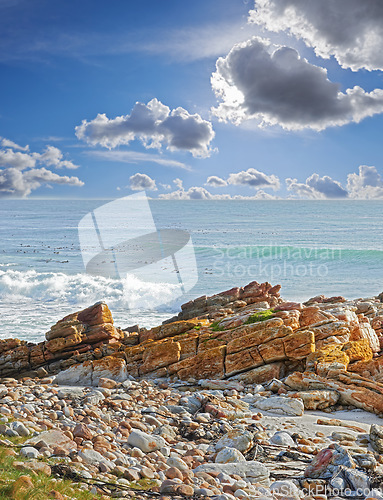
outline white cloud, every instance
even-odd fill
[[[321,177],[315,173],[308,177],[304,183],[297,182],[297,179],[287,178],[286,183],[287,189],[299,198],[322,199],[366,199],[383,198],[383,181],[375,166],[360,165],[357,173],[350,173],[347,177],[347,185],[345,189],[340,182],[334,180],[328,176]]]
[[[280,188],[280,184],[278,176],[272,175],[268,175],[253,168],[250,168],[246,171],[241,171],[237,173],[231,173],[227,180],[228,184],[241,185],[245,185],[256,188],[263,187],[267,187],[271,188],[276,191]]]
[[[285,46],[278,47],[275,51],[267,41],[256,36],[244,43],[235,45],[226,57],[217,59],[216,70],[211,79],[213,89],[216,95],[222,102],[212,111],[223,121],[229,120],[237,124],[250,119],[258,121],[259,126],[279,125],[288,130],[313,129],[319,131],[331,126],[338,126],[353,122],[357,123],[367,117],[383,112],[383,89],[376,89],[369,93],[357,86],[342,93],[339,89],[339,85],[328,80],[326,69],[311,64],[305,59],[300,57],[296,50]]]
[[[285,179],[287,190],[292,192],[294,196],[301,198],[318,199],[325,199],[325,196],[321,193],[317,191],[306,183],[301,183],[295,178],[287,178]]]
[[[277,197],[268,194],[261,190],[259,191],[253,196],[232,195],[228,194],[213,194],[211,193],[203,187],[198,186],[194,186],[186,190],[182,187],[179,189],[170,193],[162,194],[158,195],[160,199],[185,200],[253,200],[276,199]]]
[[[362,68],[370,70],[383,69],[383,5],[382,0],[255,0],[255,9],[249,12],[249,21],[275,32],[285,31],[303,40],[307,45],[315,48],[316,54],[324,58],[328,58],[333,55],[342,66],[356,71]]]
[[[331,177],[327,176],[320,177],[318,174],[314,173],[306,180],[307,185],[319,192],[325,195],[326,198],[344,198],[348,196],[347,190],[343,188],[341,184],[337,181],[333,180]]]
[[[33,153],[31,154],[18,151],[14,151],[8,148],[9,149],[0,149],[0,168],[4,167],[9,168],[13,168],[23,170],[27,168],[31,168],[35,167],[36,163],[36,158]]]
[[[67,160],[63,160],[63,154],[60,149],[54,146],[47,146],[44,152],[37,157],[38,161],[48,166],[52,166],[56,168],[78,169],[78,165],[76,165],[72,162]]]
[[[136,173],[130,177],[130,189],[139,191],[141,190],[156,191],[157,189],[156,183],[154,179],[147,175],[146,174]]]
[[[81,187],[85,184],[76,177],[61,176],[45,168],[33,169],[22,171],[12,167],[4,170],[0,170],[0,197],[12,196],[19,197],[26,197],[34,190],[38,188],[43,184],[51,184],[68,185]]]
[[[28,152],[14,151],[14,149],[21,149],[17,144],[12,150],[10,145],[12,141],[5,140],[6,148],[0,150],[0,167],[12,167],[21,170],[35,167],[37,163],[48,166],[53,166],[56,168],[62,168],[75,169],[79,167],[69,160],[63,160],[63,153],[57,148],[53,146],[47,146],[43,153]],[[4,142],[3,138],[2,145]]]
[[[85,184],[76,177],[61,176],[44,167],[48,166],[59,168],[78,168],[71,162],[63,159],[63,155],[61,151],[51,146],[47,146],[43,153],[29,152],[29,148],[26,147],[22,148],[8,139],[2,139],[1,143],[3,147],[0,151],[0,197],[10,196],[23,197],[28,196],[31,192],[39,187],[43,184],[48,185],[55,184],[77,186],[81,186]],[[37,164],[46,165],[40,168],[36,168]],[[23,149],[23,152],[14,150]]]
[[[198,114],[191,115],[184,109],[179,107],[172,110],[156,99],[152,99],[148,104],[136,103],[130,115],[119,116],[111,120],[104,114],[98,114],[96,118],[88,123],[85,119],[75,130],[77,137],[93,145],[99,145],[109,148],[114,148],[120,145],[128,145],[134,140],[139,139],[147,149],[154,148],[160,149],[164,145],[171,151],[178,150],[188,151],[195,157],[208,157],[212,152],[210,144],[215,134],[210,122],[202,119]]]
[[[253,199],[264,200],[268,200],[279,199],[279,197],[266,192],[262,190],[258,190],[255,196],[251,197]]]
[[[100,159],[104,159],[108,161],[118,162],[132,164],[137,164],[142,162],[160,164],[158,165],[174,168],[178,168],[190,171],[191,167],[185,163],[175,160],[169,159],[158,154],[137,152],[133,151],[100,151],[85,151],[87,155]]]
[[[340,199],[348,197],[348,192],[339,182],[332,179],[331,177],[327,176],[320,177],[316,172],[307,178],[305,183],[298,183],[296,179],[287,178],[286,181],[287,189],[300,197],[316,199]]]
[[[206,181],[205,185],[213,187],[220,187],[227,186],[227,181],[217,176],[209,176]]]
[[[177,187],[182,190],[183,188],[183,181],[181,179],[177,178],[173,180],[173,182],[176,186]]]
[[[6,138],[1,138],[1,146],[5,148],[11,148],[15,150],[26,151],[30,150],[29,149],[29,145],[23,146],[21,146],[10,140]]]
[[[372,166],[361,165],[359,168],[359,173],[352,173],[347,176],[347,188],[350,194],[350,197],[356,199],[364,199],[383,198],[383,183],[381,175],[377,171],[376,167]]]

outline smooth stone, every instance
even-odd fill
[[[39,456],[39,451],[35,448],[33,447],[28,446],[21,448],[21,449],[20,453],[27,458],[37,459]]]
[[[300,498],[300,491],[298,487],[291,481],[287,480],[276,481],[272,483],[269,490],[282,496],[286,498],[293,498],[299,500]]]
[[[269,478],[270,474],[267,468],[259,462],[255,461],[245,461],[247,462],[230,463],[226,464],[212,463],[201,464],[194,469],[193,473],[202,472],[210,473],[212,472],[217,474],[222,473],[230,475],[236,474],[242,477],[254,480],[265,486],[269,486]]]
[[[130,433],[127,442],[130,446],[139,448],[142,452],[148,453],[159,449],[166,446],[166,441],[160,436],[154,435],[150,435],[142,431],[135,429]]]
[[[215,463],[231,463],[242,462],[246,461],[245,457],[243,455],[240,451],[235,448],[226,447],[222,449],[221,449],[216,456],[215,461]]]
[[[102,464],[106,465],[109,469],[113,469],[114,467],[114,463],[106,458],[100,453],[94,450],[86,448],[82,449],[84,450],[79,451],[79,455],[82,459],[85,462],[91,465],[100,466],[98,465]]]
[[[295,416],[302,416],[304,413],[304,405],[302,400],[294,398],[290,398],[281,396],[273,396],[271,397],[262,399],[257,401],[253,403],[253,406],[260,410],[269,411],[273,413],[284,415]]]
[[[269,442],[272,444],[281,446],[294,447],[296,446],[296,444],[288,432],[284,431],[278,431],[270,438]]]
[[[246,452],[252,447],[253,443],[253,434],[248,431],[244,431],[241,429],[235,429],[226,433],[223,437],[219,439],[215,446],[215,450],[219,451],[225,447],[234,448],[242,452]]]

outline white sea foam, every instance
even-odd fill
[[[142,310],[146,311],[153,310],[154,306],[171,303],[179,294],[179,287],[165,283],[151,283],[143,282],[131,274],[123,280],[107,278],[81,273],[70,275],[61,272],[55,273],[40,273],[35,270],[22,271],[12,270],[0,270],[0,299],[4,302],[15,302],[19,300],[49,303],[56,303],[61,306],[66,304],[80,307],[88,305],[100,300],[106,300],[111,307],[123,307],[128,308],[132,311]]]
[[[32,341],[42,341],[44,334],[54,322],[60,319],[65,315],[88,306],[100,300],[106,301],[113,312],[113,316],[117,325],[125,327],[133,323],[138,323],[142,326],[153,326],[160,323],[176,312],[179,306],[174,300],[179,294],[178,288],[164,283],[145,283],[132,276],[128,277],[123,281],[79,273],[71,276],[61,272],[57,273],[40,273],[34,270],[22,271],[0,269],[0,313],[2,320],[2,330],[0,334],[0,338],[15,337]],[[156,309],[154,305],[163,304]]]

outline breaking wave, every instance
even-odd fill
[[[161,305],[173,302],[179,295],[179,287],[165,283],[146,283],[133,276],[128,276],[123,280],[102,277],[81,273],[72,275],[63,273],[40,273],[35,270],[21,271],[0,269],[0,298],[2,302],[15,303],[19,301],[27,301],[49,304],[55,303],[60,306],[67,305],[75,307],[85,307],[95,302],[102,300],[106,301],[111,308],[127,308],[131,310],[152,310]]]

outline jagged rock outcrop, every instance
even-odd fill
[[[114,326],[111,312],[105,303],[100,302],[82,311],[67,316],[51,327],[50,331],[46,333],[46,341],[36,344],[26,342],[15,339],[0,340],[0,377],[11,376],[37,370],[44,367],[40,372],[43,376],[48,372],[54,373],[67,368],[72,365],[89,360],[102,358],[119,350],[121,341],[125,334]]]
[[[327,299],[322,296],[311,299],[306,303],[284,302],[279,295],[280,286],[253,282],[242,288],[237,288],[209,297],[201,297],[182,306],[182,311],[176,319],[150,329],[132,327],[123,331],[114,326],[111,312],[105,303],[98,303],[82,311],[70,315],[55,324],[46,335],[46,341],[36,345],[15,339],[0,341],[0,376],[60,374],[57,379],[60,383],[95,385],[104,377],[123,382],[127,376],[140,377],[170,377],[188,381],[223,379],[243,384],[263,384],[273,379],[284,379],[279,388],[288,392],[290,396],[302,400],[307,408],[326,408],[337,403],[351,405],[383,414],[383,353],[379,356],[382,334],[383,303],[378,298],[349,301],[338,297]]]
[[[248,305],[255,304],[267,303],[269,307],[274,307],[284,301],[280,297],[279,292],[282,285],[277,285],[273,286],[267,282],[260,284],[254,281],[243,287],[236,287],[231,289],[209,297],[204,295],[186,303],[181,306],[181,312],[175,317],[167,321],[172,322],[178,320],[186,320],[197,317],[199,318],[216,319],[226,315],[229,309],[232,313]]]

